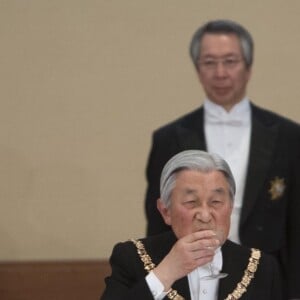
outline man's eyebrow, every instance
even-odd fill
[[[197,196],[198,198],[198,193],[196,189],[190,188],[188,187],[183,190],[185,191],[183,191],[185,195],[190,195]],[[211,192],[215,194],[222,195],[226,194],[226,189],[223,187],[217,187],[219,188],[212,189]]]
[[[197,193],[197,191],[195,189],[191,188],[185,188],[184,191],[185,194],[190,195],[196,195]]]
[[[183,194],[186,196],[193,196],[198,198],[198,191],[195,189],[187,187],[187,188],[184,189]]]
[[[213,193],[222,194],[226,194],[226,190],[222,187],[218,187],[220,188],[216,188],[212,190]]]

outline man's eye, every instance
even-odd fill
[[[216,63],[215,61],[211,60],[206,60],[208,61],[204,61],[203,64],[204,65],[208,67],[214,66]]]
[[[234,58],[229,58],[224,61],[225,66],[230,67],[234,67],[232,66],[238,65],[236,64],[240,61]]]
[[[214,199],[210,202],[214,205],[218,205],[222,203],[222,201],[218,199]]]
[[[232,59],[226,59],[225,62],[227,64],[232,64],[236,62],[236,60]]]
[[[196,200],[187,200],[183,203],[187,206],[192,206],[196,205]]]

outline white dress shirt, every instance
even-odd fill
[[[229,239],[238,243],[240,243],[239,235],[238,231],[242,204],[247,170],[250,144],[251,126],[251,112],[249,100],[245,98],[237,104],[228,112],[222,107],[207,99],[204,102],[204,129],[207,148],[208,152],[216,153],[226,160],[230,167],[236,183],[236,192],[233,210],[231,217],[231,226],[229,235]]]
[[[205,276],[210,275],[210,269],[208,264],[201,267],[199,267],[187,275],[188,277],[189,288],[191,296],[191,300],[217,300],[218,288],[219,283],[219,279],[212,280],[208,280],[200,279]],[[146,277],[146,281],[155,300],[162,300],[166,296],[167,292],[164,292],[164,287],[152,270]],[[213,268],[217,274],[222,268],[223,261],[222,258],[221,248],[217,248],[216,252],[212,262]]]

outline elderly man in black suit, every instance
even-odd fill
[[[158,210],[156,202],[159,197],[159,178],[164,164],[176,153],[189,149],[198,149],[220,154],[229,164],[237,183],[237,190],[231,220],[229,239],[245,246],[259,248],[275,257],[279,263],[285,288],[285,299],[300,299],[300,238],[300,125],[283,117],[254,105],[246,96],[246,87],[251,75],[253,58],[253,40],[248,31],[239,24],[229,20],[215,20],[205,24],[196,31],[190,44],[190,53],[200,81],[206,94],[206,98],[202,107],[162,127],[154,132],[152,145],[147,166],[147,177],[148,185],[145,202],[147,221],[147,236],[153,235],[169,229]]]
[[[139,240],[133,240],[117,244],[114,249],[110,261],[113,273],[106,280],[106,288],[101,300],[150,299],[158,300],[165,299],[189,299],[196,300],[201,299],[214,300],[221,299],[281,300],[280,275],[276,260],[272,256],[261,253],[258,249],[250,249],[227,240],[230,226],[230,218],[233,206],[235,190],[235,181],[228,165],[221,157],[199,150],[187,150],[176,155],[168,161],[162,172],[160,184],[161,197],[158,201],[158,208],[166,224],[171,225],[171,231]]]

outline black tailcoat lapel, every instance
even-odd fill
[[[240,228],[249,216],[261,190],[265,180],[267,172],[272,164],[272,155],[275,148],[275,143],[277,135],[277,127],[272,124],[268,124],[268,120],[261,120],[258,115],[258,108],[251,104],[252,114],[252,129],[250,143],[249,159],[247,175],[243,200],[242,210],[240,222]]]
[[[180,149],[184,150],[193,149],[206,150],[206,145],[204,131],[204,111],[203,106],[181,121],[180,125],[177,129],[177,137],[180,147]]]

